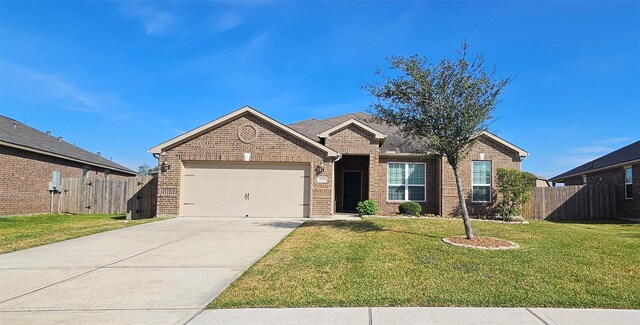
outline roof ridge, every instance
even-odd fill
[[[12,118],[2,115],[0,115],[10,123],[16,123],[28,134],[23,134],[18,137],[26,137],[32,139],[29,141],[14,141],[17,139],[0,139],[2,141],[20,146],[37,150],[51,154],[58,155],[72,159],[78,159],[90,165],[101,164],[113,169],[135,173],[133,170],[101,155],[99,156],[95,153],[80,147],[67,141],[61,136],[58,137]],[[50,143],[47,144],[48,141],[60,143],[54,145]],[[37,145],[36,142],[42,142],[41,145]],[[57,151],[55,146],[64,146],[62,147],[57,147]],[[28,135],[30,131],[31,136]]]
[[[630,147],[640,145],[640,140],[636,141],[605,154],[573,168],[563,173],[557,175],[549,179],[554,180],[570,176],[574,176],[574,174],[585,174],[597,169],[607,168],[608,167],[613,166],[624,163],[628,161],[633,161],[640,158],[640,153],[636,156],[631,155],[628,159],[624,158],[618,161],[617,162],[615,158],[613,162],[605,163],[601,166],[598,166],[593,163],[602,162],[602,161],[608,158],[614,157],[622,152],[626,151]]]

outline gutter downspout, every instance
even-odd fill
[[[335,186],[336,188],[335,179],[336,175],[335,170],[335,163],[342,159],[343,155],[339,153],[338,158],[333,161],[332,164],[332,178],[331,199],[331,214],[333,215],[336,213],[335,208]]]

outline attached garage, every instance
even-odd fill
[[[213,217],[293,217],[297,218],[309,216],[310,189],[310,163],[227,162],[206,162],[184,161],[182,180],[181,216]]]
[[[332,169],[334,160],[339,157],[339,153],[275,120],[247,106],[228,114],[167,141],[149,150],[158,160],[159,166],[158,181],[157,216],[232,217],[320,217],[332,215],[334,201]]]

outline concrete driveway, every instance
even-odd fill
[[[6,254],[0,255],[0,324],[100,323],[125,324],[183,324],[191,319],[227,286],[289,233],[302,223],[302,219],[232,219],[176,218],[102,233]]]

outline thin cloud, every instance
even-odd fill
[[[122,12],[128,17],[140,22],[148,35],[152,35],[155,36],[165,34],[175,23],[175,17],[173,14],[159,10],[153,7],[136,2],[130,2],[123,6],[122,7]]]
[[[41,83],[50,88],[53,92],[62,96],[67,97],[82,104],[83,107],[70,108],[79,111],[90,111],[89,107],[94,107],[100,104],[103,100],[103,96],[92,94],[90,92],[80,89],[76,86],[64,80],[57,76],[50,74],[34,72],[35,71],[25,71],[26,74],[33,80]]]
[[[562,156],[558,157],[557,161],[557,165],[564,166],[579,166],[586,163],[599,157],[600,156],[596,156],[590,155],[592,156]]]
[[[260,34],[249,39],[237,46],[227,48],[221,51],[197,58],[185,62],[177,69],[184,73],[207,74],[213,72],[219,72],[223,71],[236,72],[246,68],[249,70],[254,71],[253,67],[248,67],[251,63],[255,64],[256,60],[268,44],[270,36],[267,34]]]
[[[234,29],[244,24],[244,20],[241,16],[236,13],[230,12],[225,12],[219,16],[214,19],[214,32],[218,33]]]
[[[129,111],[131,112],[120,113],[110,114],[110,117],[114,120],[128,120],[133,117],[138,115],[142,114],[142,112],[136,111]]]
[[[44,103],[42,107],[58,107],[66,110],[90,114],[99,114],[111,119],[126,120],[142,112],[133,111],[131,105],[111,95],[97,92],[78,86],[63,75],[37,71],[14,63],[2,62],[1,72],[5,81],[1,92],[1,96],[10,96]]]
[[[575,148],[570,150],[570,152],[577,154],[584,154],[603,153],[612,151],[612,149],[608,147],[604,146],[591,146],[589,147],[581,147]]]
[[[613,144],[623,142],[627,142],[631,140],[631,138],[625,137],[613,137],[615,138],[611,138],[602,140],[596,142],[596,144]]]

